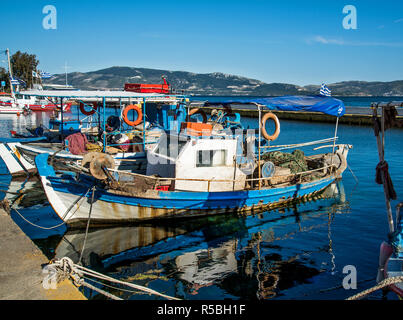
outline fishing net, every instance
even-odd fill
[[[298,149],[290,153],[281,152],[279,151],[269,152],[262,155],[262,160],[269,161],[273,162],[276,166],[284,168],[289,168],[291,171],[291,173],[295,173],[308,170],[308,166],[306,162],[304,152]]]

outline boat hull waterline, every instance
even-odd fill
[[[218,192],[161,191],[156,190],[144,197],[128,196],[102,189],[95,189],[94,200],[91,211],[91,225],[103,225],[164,219],[194,217],[218,214],[243,213],[262,211],[266,209],[313,196],[319,193],[336,180],[335,175],[329,175],[319,180],[283,187],[254,190]],[[35,160],[44,190],[49,202],[54,210],[63,221],[72,226],[86,225],[91,207],[93,183],[81,181],[77,182],[72,175],[57,177],[52,167],[47,164],[48,154],[40,154]]]

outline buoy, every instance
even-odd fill
[[[87,111],[86,112],[84,103],[80,102],[80,110],[83,114],[88,116],[93,115],[96,111],[98,107],[98,105],[95,101],[93,104],[92,109],[91,111]]]
[[[268,112],[263,116],[261,125],[262,127],[262,133],[264,137],[265,138],[270,141],[273,141],[277,139],[280,133],[280,123],[276,115],[272,113]],[[275,131],[273,135],[269,135],[266,130],[265,127],[266,122],[268,119],[272,119],[275,123]]]
[[[125,123],[130,126],[135,126],[139,125],[142,121],[143,116],[141,108],[141,105],[130,105],[126,106],[122,113],[122,117]],[[134,121],[129,120],[128,117],[128,113],[130,110],[134,110],[137,114],[137,119]]]

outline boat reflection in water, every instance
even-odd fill
[[[350,212],[341,180],[328,187],[321,196],[313,201],[299,203],[294,206],[246,216],[222,215],[181,221],[162,225],[155,224],[145,224],[123,227],[89,230],[82,258],[83,264],[124,281],[130,281],[183,299],[265,299],[286,297],[286,290],[293,290],[302,284],[310,284],[319,274],[333,272],[335,267],[335,258],[332,247],[331,224],[336,215]],[[77,262],[81,254],[85,237],[85,230],[70,230],[65,233],[55,249],[54,258],[58,259],[67,256]],[[153,299],[157,297],[103,287],[109,291],[125,299]],[[88,297],[95,298],[92,292],[84,291]]]

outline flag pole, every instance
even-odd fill
[[[13,89],[12,78],[13,80],[12,71],[10,59],[9,51],[8,47],[6,50],[8,62],[9,72],[10,89],[12,98],[15,100],[15,97]]]

